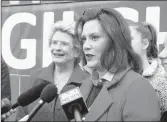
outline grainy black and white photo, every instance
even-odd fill
[[[58,121],[154,121],[167,122],[167,12],[167,0],[157,1],[115,0],[105,0],[103,1],[95,0],[3,0],[1,2],[1,121],[23,121],[27,122],[36,121],[50,121],[54,122]]]

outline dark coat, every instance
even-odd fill
[[[47,104],[44,105],[38,112],[34,117],[32,121],[68,121],[68,120],[60,104],[59,96],[56,100],[56,97],[51,103]],[[69,80],[61,92],[62,93],[71,89],[75,87],[80,87],[80,84],[81,86],[83,80],[88,78],[89,76],[88,74],[82,71],[79,65],[75,66],[74,70],[69,79]],[[34,85],[39,84],[41,81],[41,79],[48,81],[54,84],[54,63],[53,63],[48,66],[48,67],[40,69],[40,70],[36,72],[32,78],[33,84]],[[36,101],[27,107],[24,107],[23,109],[20,107],[17,114],[17,120],[19,120],[30,112],[37,104],[39,100]]]
[[[160,120],[160,108],[158,100],[156,93],[153,88],[147,80],[140,75],[134,72],[131,68],[127,68],[127,69],[122,71],[118,71],[114,76],[111,82],[105,82],[105,83],[98,95],[89,109],[89,113],[84,117],[86,122],[87,121],[155,121]],[[84,81],[80,88],[83,96],[85,100],[87,99],[91,90],[92,86],[92,81],[89,79]]]
[[[3,59],[1,55],[1,99],[6,98],[11,99],[11,92],[10,79],[9,70],[7,65]]]

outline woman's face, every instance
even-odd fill
[[[63,32],[58,31],[53,35],[52,40],[50,46],[52,57],[54,62],[58,64],[62,64],[67,63],[71,61],[74,61],[74,59],[77,55],[77,53],[75,49],[73,44],[73,40],[72,36],[68,34]]]
[[[134,51],[136,53],[140,56],[144,55],[143,54],[142,45],[143,47],[142,42],[141,38],[142,40],[141,35],[136,29],[136,27],[132,26],[130,26],[131,38],[131,42],[132,48]]]
[[[91,20],[85,23],[83,27],[83,30],[81,38],[82,38],[83,44],[83,49],[87,62],[87,67],[95,69],[100,69],[102,68],[100,58],[101,60],[101,57],[105,49],[109,43],[109,39],[107,35],[101,25],[99,21],[95,19],[96,20]]]

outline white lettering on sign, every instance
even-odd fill
[[[75,100],[81,98],[82,96],[78,87],[73,89],[72,89],[59,95],[60,99],[61,105],[63,105],[70,102]]]
[[[157,40],[158,40],[157,44],[162,44],[165,38],[165,36],[167,33],[167,32],[160,32],[160,7],[156,6],[152,7],[147,7],[146,10],[146,22],[148,22],[152,24],[156,28],[157,32],[159,32],[157,36]]]
[[[125,7],[117,7],[119,8],[115,8],[115,10],[119,11],[123,16],[124,17],[127,19],[137,22],[138,22],[139,18],[138,20],[139,14],[140,13],[136,10],[131,8]],[[129,13],[130,13],[130,14],[129,15]]]
[[[63,14],[63,21],[69,22],[73,22],[74,20],[74,12],[72,11],[64,11]]]
[[[48,40],[50,32],[51,26],[54,22],[54,13],[52,12],[46,12],[45,14],[44,12],[43,21],[44,19],[43,28],[43,64],[42,62],[43,66],[41,67],[47,67],[52,61],[50,50],[49,45],[49,40]]]
[[[16,24],[27,23],[34,26],[36,25],[36,17],[34,14],[21,12],[12,15],[8,18],[6,20],[2,28],[2,55],[7,64],[11,67],[15,69],[28,69],[33,68],[36,64],[36,39],[21,39],[21,48],[23,48],[27,50],[27,54],[26,59],[18,59],[14,57],[11,51],[10,44],[11,39],[10,38],[12,31]],[[42,33],[43,31],[43,43],[43,47],[39,47],[42,48],[42,55],[41,59],[42,65],[41,67],[45,67],[49,65],[52,60],[49,48],[49,43],[48,36],[50,31],[50,27],[54,21],[54,12],[45,12],[43,15],[43,25],[41,25],[43,28]],[[160,28],[160,7],[158,6],[154,6],[152,7],[147,7],[146,10],[146,22],[153,24],[156,28],[158,32],[158,44],[162,44],[163,43],[166,32],[159,32]],[[130,19],[134,21],[139,21],[138,18],[140,13],[136,10],[132,8],[124,7],[114,8],[117,10],[127,19]],[[62,17],[64,22],[65,21],[74,21],[74,12],[72,11],[64,11]],[[41,32],[41,30],[38,31]]]
[[[160,7],[154,6],[156,7],[147,7],[146,10],[146,22],[148,22],[152,24],[153,26],[154,24],[154,28],[155,27],[157,31],[159,31],[160,21]]]
[[[30,24],[34,26],[36,25],[36,16],[30,13],[17,13],[12,15],[7,19],[2,28],[2,55],[6,63],[11,67],[17,69],[28,69],[34,67],[36,63],[36,39],[22,39],[21,42],[21,48],[26,49],[27,51],[27,57],[24,59],[18,59],[14,57],[11,51],[10,44],[10,39],[12,31],[12,30],[15,26],[16,25],[22,23],[26,23]]]

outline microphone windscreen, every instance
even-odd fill
[[[77,87],[75,88],[74,88],[68,91],[64,92],[59,95],[60,101],[60,102],[65,113],[69,121],[70,120],[74,119],[74,110],[77,108],[79,111],[81,115],[83,115],[87,113],[88,113],[87,104],[86,106],[85,100],[84,100],[79,88]]]
[[[18,102],[20,106],[26,106],[33,102],[39,98],[41,93],[45,86],[46,86],[51,83],[49,82],[44,81],[38,85],[35,86],[25,92],[18,97],[17,102]]]
[[[57,89],[55,85],[51,84],[50,84],[46,86],[41,93],[40,98],[45,102],[50,103],[57,95]]]

